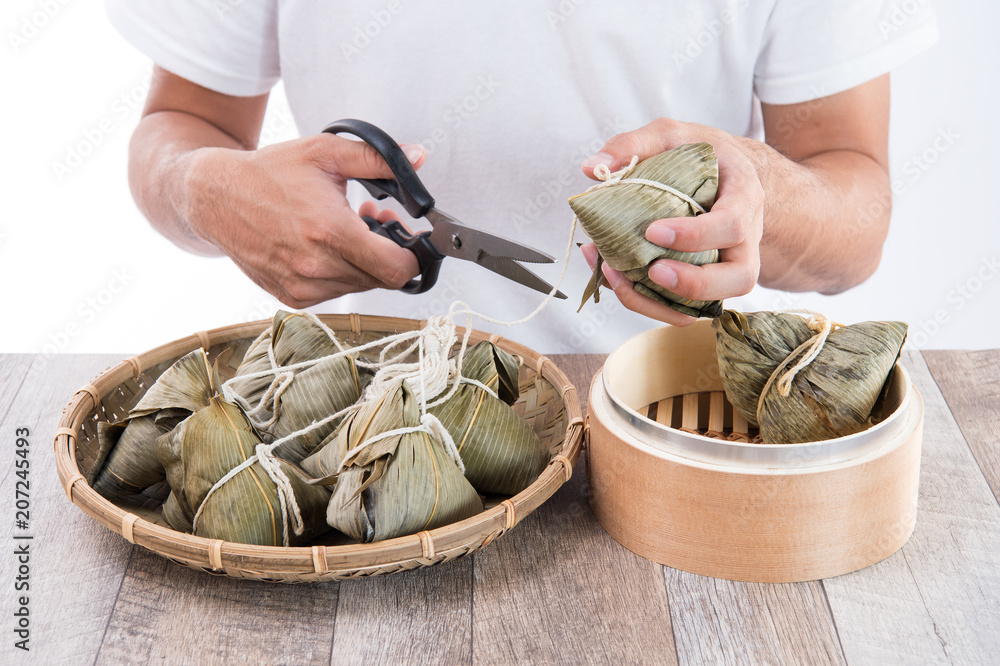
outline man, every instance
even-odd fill
[[[190,252],[228,256],[254,281],[292,308],[330,301],[337,309],[423,317],[441,310],[441,298],[459,298],[494,318],[516,319],[537,302],[529,291],[461,261],[446,261],[438,287],[419,298],[382,290],[360,300],[351,294],[374,288],[395,290],[418,272],[414,255],[369,232],[358,213],[393,219],[397,214],[366,201],[356,213],[347,199],[347,179],[391,175],[372,149],[347,139],[317,133],[330,121],[355,116],[381,126],[399,141],[441,207],[465,222],[561,256],[570,215],[564,199],[585,189],[594,167],[603,162],[613,169],[688,142],[709,141],[720,159],[720,193],[707,215],[655,222],[646,234],[649,241],[683,251],[721,249],[720,263],[702,267],[662,260],[649,269],[651,278],[680,295],[701,301],[746,295],[757,283],[779,289],[836,293],[866,280],[878,264],[889,221],[891,196],[887,168],[890,69],[935,41],[935,27],[925,3],[715,0],[615,3],[523,0],[501,3],[437,2],[432,9],[396,1],[341,4],[267,1],[207,3],[109,0],[109,15],[122,33],[158,63],[146,107],[131,144],[130,181],[138,205],[160,232]],[[558,303],[513,337],[547,351],[601,351],[649,325],[643,318],[605,309],[576,316],[574,303]],[[303,139],[256,149],[269,90],[281,78]],[[623,305],[645,316],[676,324],[693,320],[641,296],[610,268],[605,274]],[[573,294],[585,285],[587,268],[574,258],[563,290]]]

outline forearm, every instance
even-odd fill
[[[763,234],[760,245],[761,269],[759,281],[764,286],[791,291],[818,291],[824,293],[837,293],[859,284],[872,274],[878,265],[889,224],[891,209],[891,192],[888,174],[873,158],[852,150],[832,150],[797,161],[790,160],[768,146],[753,141],[765,200]]]
[[[132,194],[140,210],[160,233],[186,251],[206,256],[218,256],[223,253],[212,244],[195,233],[184,212],[188,207],[190,176],[193,164],[198,157],[194,152],[204,147],[243,148],[239,141],[204,120],[183,112],[171,111],[160,111],[144,117],[133,134],[129,149],[129,181]]]

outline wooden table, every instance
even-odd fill
[[[904,548],[883,562],[853,574],[802,584],[748,584],[701,577],[666,568],[632,554],[605,534],[590,511],[582,462],[569,483],[517,528],[476,555],[433,568],[373,579],[298,586],[234,580],[184,569],[105,530],[68,502],[56,478],[51,444],[60,412],[75,390],[123,355],[0,356],[0,405],[4,476],[0,488],[4,523],[0,663],[74,664],[161,663],[654,663],[853,663],[1000,663],[1000,351],[907,353],[903,360],[926,404],[917,529]],[[29,428],[31,517],[30,592],[16,592],[14,452],[17,428]],[[554,356],[583,394],[603,356]],[[15,649],[14,615],[20,595],[29,596],[30,652]]]

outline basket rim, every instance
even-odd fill
[[[260,578],[296,582],[288,577],[302,576],[301,581],[333,580],[376,569],[397,567],[402,570],[431,565],[472,552],[501,536],[555,493],[570,477],[583,445],[584,425],[578,390],[550,359],[515,341],[473,329],[469,342],[488,340],[534,364],[534,371],[557,389],[566,412],[565,429],[561,445],[539,477],[525,489],[496,506],[461,521],[430,530],[373,543],[290,547],[249,545],[196,536],[158,525],[110,502],[91,488],[82,474],[75,459],[79,427],[94,413],[103,397],[131,378],[139,378],[144,370],[201,347],[207,351],[212,346],[258,335],[273,323],[270,318],[202,331],[167,343],[105,369],[74,394],[60,417],[53,443],[58,477],[70,501],[96,521],[134,543],[185,565],[234,576]],[[388,333],[422,329],[428,321],[385,316],[353,314],[317,314],[325,324],[338,331]],[[459,336],[466,330],[457,326]]]

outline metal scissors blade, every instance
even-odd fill
[[[553,263],[555,259],[544,253],[499,236],[465,226],[449,215],[433,207],[425,216],[433,226],[429,240],[441,254],[471,261],[504,277],[546,294],[553,290],[553,286],[516,262],[523,261],[538,263]],[[567,298],[561,291],[557,291],[555,297],[562,299]]]
[[[538,276],[515,261],[505,257],[496,257],[482,252],[476,263],[502,276],[543,293],[547,294],[553,291],[553,286],[542,279]],[[567,299],[566,295],[557,290],[553,296],[560,299]]]
[[[505,238],[466,226],[451,216],[435,207],[430,209],[425,216],[432,225],[431,241],[441,254],[475,261],[480,251],[496,257],[505,257],[519,261],[535,263],[554,263],[555,259],[547,254]]]

